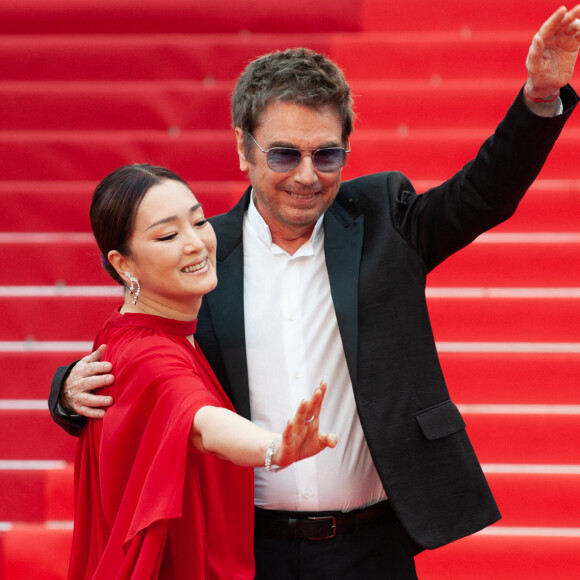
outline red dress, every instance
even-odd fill
[[[189,442],[192,421],[199,407],[210,405],[233,409],[202,353],[186,339],[194,331],[196,322],[184,322],[147,315],[114,313],[95,339],[95,347],[107,343],[104,360],[112,361],[116,382],[101,391],[115,399],[102,420],[89,420],[79,439],[75,468],[75,521],[69,576],[73,580],[88,578],[101,579],[248,579],[254,577],[253,542],[253,470],[197,452]]]

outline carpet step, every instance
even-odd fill
[[[0,205],[2,209],[0,216],[0,232],[90,232],[90,226],[88,214],[92,195],[97,181],[78,182],[74,181],[0,181]],[[541,180],[537,179],[520,204],[515,215],[492,231],[496,232],[580,232],[580,179]],[[245,181],[193,181],[188,183],[203,205],[207,217],[228,211],[239,200],[249,183]],[[436,186],[438,182],[420,180],[414,183],[419,194],[431,187]]]
[[[491,464],[505,463],[510,464],[553,464],[580,465],[580,456],[577,443],[580,437],[580,422],[577,414],[545,414],[541,408],[537,413],[517,414],[513,413],[463,412],[468,432],[480,461]],[[8,460],[54,460],[73,461],[76,440],[53,423],[47,410],[0,410],[0,458]],[[14,440],[13,433],[18,433],[18,440]]]
[[[572,234],[545,238],[532,236],[519,238],[527,241],[502,243],[503,237],[485,236],[451,257],[428,275],[428,286],[435,288],[469,287],[566,288],[580,287],[580,235]],[[100,253],[92,234],[57,233],[37,234],[23,233],[19,234],[0,234],[0,260],[4,265],[2,283],[7,286],[59,286],[65,284],[71,286],[116,286],[101,266]],[[539,270],[543,276],[538,280]]]
[[[113,296],[97,297],[87,297],[73,296],[62,298],[30,297],[0,297],[0,310],[6,308],[14,309],[11,313],[5,312],[5,317],[0,328],[0,340],[9,341],[93,341],[98,331],[111,314],[113,310],[122,304],[122,298]]]
[[[231,131],[183,132],[176,137],[165,132],[47,131],[43,132],[7,131],[0,133],[0,157],[5,160],[4,179],[8,181],[25,179],[35,181],[51,180],[64,181],[71,179],[86,181],[99,180],[118,167],[127,163],[146,162],[168,166],[187,180],[212,181],[219,175],[222,180],[239,181],[241,176]],[[482,130],[419,130],[403,135],[395,131],[359,131],[352,141],[352,153],[343,172],[343,179],[393,168],[403,172],[412,180],[443,180],[448,178],[474,157],[489,133]],[[580,129],[567,128],[561,136],[540,174],[542,179],[576,179],[577,152],[580,145]]]
[[[77,439],[69,435],[52,421],[47,406],[46,410],[0,410],[0,458],[4,460],[44,460],[74,462]],[[19,434],[16,439],[14,434]]]
[[[348,0],[319,0],[314,6],[306,0],[296,0],[285,9],[273,6],[264,0],[253,0],[251,11],[242,3],[230,1],[217,3],[210,0],[167,0],[161,5],[151,0],[141,0],[137,3],[132,0],[101,0],[97,10],[94,5],[81,3],[67,3],[64,11],[62,0],[27,0],[25,5],[15,4],[2,6],[0,10],[0,34],[34,34],[125,33],[129,30],[141,33],[172,33],[195,34],[214,32],[242,33],[249,31],[262,31],[286,33],[290,31],[318,32],[359,30],[361,25],[360,7],[354,8]]]
[[[580,391],[578,387],[578,378],[580,374],[580,353],[528,352],[504,352],[508,348],[499,346],[499,352],[440,352],[439,356],[452,399],[460,404],[478,404],[476,403],[538,405],[549,403],[553,405],[580,405]]]
[[[500,463],[513,464],[555,464],[580,465],[580,453],[577,443],[580,439],[580,423],[578,413],[555,415],[544,413],[544,409],[539,409],[537,413],[519,414],[499,414],[463,412],[467,427],[467,431],[480,462],[494,464]]]
[[[480,534],[466,538],[440,549],[423,553],[417,557],[418,576],[423,580],[513,580],[520,577],[529,580],[575,580],[580,566],[580,539],[578,535],[571,537],[552,537],[549,530],[539,530],[536,536],[528,536],[523,534],[511,536]],[[65,580],[72,533],[72,529],[58,529],[56,523],[51,525],[14,525],[8,530],[0,533],[0,573],[4,572],[3,578],[25,580]]]
[[[442,342],[508,342],[574,343],[580,342],[580,300],[576,297],[546,298],[512,297],[504,298],[468,296],[461,298],[444,296],[428,298],[428,304],[436,340]],[[0,329],[0,341],[22,341],[26,340],[47,341],[90,341],[115,307],[122,303],[122,298],[115,296],[0,296],[0,309],[3,313],[3,323]]]
[[[521,535],[485,534],[480,534],[466,538],[434,551],[421,553],[417,558],[417,572],[421,580],[545,580],[576,580],[580,567],[580,534],[574,530],[570,530],[572,537],[565,536],[567,531],[538,530],[535,535],[524,535],[524,533],[534,534],[534,530],[514,530],[515,534],[519,531]],[[551,535],[560,532],[560,536]]]
[[[515,86],[519,87],[525,83],[525,59],[533,35],[546,17],[542,18],[528,31],[504,30],[467,33],[460,30],[420,32],[395,31],[388,34],[367,33],[293,34],[107,34],[35,35],[26,33],[0,36],[0,54],[3,64],[3,81],[83,80],[130,81],[156,80],[217,81],[237,79],[249,61],[262,54],[291,47],[304,46],[325,54],[341,66],[350,82],[361,79],[408,79],[431,80],[517,79]]]
[[[63,462],[58,468],[0,469],[0,486],[3,491],[3,501],[0,505],[0,522],[33,522],[42,523],[46,521],[68,520],[72,521],[74,517],[74,487],[73,474],[74,468],[72,464]]]
[[[90,232],[89,209],[93,192],[99,180],[83,182],[71,181],[0,181],[0,204],[3,209],[0,219],[0,232]],[[249,185],[245,181],[190,181],[189,186],[202,203],[207,217],[228,211],[238,200]],[[560,192],[560,185],[549,193],[565,201],[571,197],[575,187],[573,182],[564,182],[561,187],[565,190]],[[105,173],[98,178],[105,178]],[[543,196],[539,191],[538,196]]]
[[[70,350],[62,352],[13,352],[0,351],[0,376],[5,377],[0,383],[0,401],[4,399],[23,400],[43,400],[47,399],[52,378],[57,367],[66,365],[85,356],[87,352]]]
[[[72,529],[68,521],[63,526],[58,522],[44,524],[17,524],[8,526],[5,531],[0,531],[0,577],[9,580],[65,580],[67,576],[68,565],[72,536]]]
[[[576,474],[565,474],[541,473],[537,474],[525,473],[485,473],[502,515],[499,525],[511,527],[560,528],[571,527],[580,528],[580,510],[574,510],[570,507],[577,504],[577,499],[580,492],[580,466],[576,466],[578,470]]]
[[[543,474],[516,473],[502,474],[492,473],[486,475],[502,515],[501,527],[580,527],[580,513],[576,510],[570,510],[570,506],[575,504],[580,490],[580,473],[572,475],[547,473]],[[55,468],[41,469],[0,469],[0,485],[5,500],[0,507],[0,521],[39,523],[49,521],[74,519],[74,503],[73,464],[64,464]],[[537,466],[549,469],[552,466]]]
[[[429,313],[436,340],[440,342],[461,342],[465,341],[490,342],[580,342],[580,301],[578,297],[557,299],[495,298],[483,299],[479,298],[455,298],[443,297],[428,299]]]
[[[227,32],[244,34],[248,32],[331,31],[383,30],[388,31],[410,30],[431,31],[435,29],[462,29],[466,35],[470,29],[495,29],[499,26],[535,31],[548,16],[543,4],[533,4],[525,11],[513,0],[506,1],[488,0],[478,3],[479,10],[470,5],[458,10],[453,4],[436,6],[426,0],[416,0],[405,4],[404,11],[398,3],[386,4],[377,0],[360,0],[354,4],[346,0],[320,0],[314,4],[305,0],[296,0],[292,3],[278,6],[264,0],[255,0],[250,11],[244,3],[232,2],[215,3],[210,0],[168,0],[161,4],[148,0],[141,0],[138,4],[129,0],[120,1],[102,0],[97,11],[91,4],[77,3],[66,4],[66,11],[59,1],[28,0],[26,4],[4,3],[0,10],[0,34],[87,33],[123,33],[129,30],[142,33],[167,32],[193,34],[208,32]]]
[[[211,83],[201,81],[109,82],[103,81],[93,82],[56,81],[52,82],[0,82],[0,109],[4,111],[3,130],[153,130],[174,132],[196,130],[228,130],[231,126],[229,99],[234,86],[234,81],[218,81]],[[481,80],[434,83],[428,80],[403,80],[357,80],[352,85],[358,118],[355,129],[397,129],[401,131],[416,129],[478,128],[492,131],[502,118],[521,87],[520,81]],[[429,99],[419,97],[429,93]],[[384,113],[388,102],[388,114]]]
[[[521,288],[540,288],[553,287],[574,288],[580,286],[580,236],[576,234],[559,236],[526,234],[520,236],[514,232],[513,237],[501,235],[501,230],[497,230],[498,235],[485,235],[450,257],[428,274],[427,280],[430,287],[481,287],[485,288],[510,286]]]
[[[547,402],[552,405],[580,405],[580,391],[577,384],[577,378],[580,374],[580,353],[528,352],[503,352],[499,346],[500,352],[440,352],[439,356],[452,399],[458,404],[476,404],[480,403],[501,404],[541,405]],[[51,379],[57,367],[67,365],[89,353],[87,351],[69,349],[63,351],[33,352],[0,351],[0,375],[6,378],[0,382],[0,399],[43,401],[47,399]],[[93,342],[87,342],[88,348]]]

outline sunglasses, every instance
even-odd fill
[[[303,154],[300,150],[287,147],[275,147],[265,150],[260,146],[251,133],[248,133],[254,142],[261,151],[267,155],[266,159],[268,166],[272,171],[281,173],[293,171],[300,163],[303,157],[311,157],[314,165],[319,172],[330,173],[337,171],[344,166],[348,154],[351,149],[346,150],[341,147],[332,147],[313,150],[311,154]]]

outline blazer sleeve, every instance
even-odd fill
[[[61,427],[68,433],[74,436],[79,436],[86,420],[83,416],[77,415],[69,415],[62,409],[59,403],[60,394],[65,381],[73,367],[79,361],[76,361],[68,366],[59,367],[56,372],[52,380],[48,402],[49,410],[52,418],[55,423]]]
[[[520,92],[493,135],[486,140],[475,157],[446,182],[420,195],[416,195],[410,188],[399,188],[397,198],[393,205],[393,215],[396,228],[410,243],[424,260],[427,273],[452,254],[472,242],[476,237],[507,219],[513,214],[522,198],[541,170],[564,126],[578,102],[578,96],[569,85],[560,90],[564,109],[563,115],[548,118],[535,115],[524,103]]]

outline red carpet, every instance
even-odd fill
[[[373,171],[399,169],[411,177],[420,192],[446,178],[468,161],[502,116],[525,80],[525,58],[532,35],[551,10],[540,2],[525,7],[513,0],[454,3],[326,0],[278,5],[257,0],[250,11],[245,3],[174,0],[102,0],[98,6],[70,0],[31,0],[0,4],[0,160],[0,309],[3,317],[0,332],[0,416],[0,579],[65,579],[73,513],[72,470],[76,441],[51,423],[45,403],[54,368],[84,355],[103,319],[118,302],[118,289],[103,273],[89,227],[88,207],[95,182],[123,163],[147,161],[167,165],[189,180],[209,216],[228,210],[248,186],[238,169],[227,99],[237,77],[248,60],[271,50],[304,45],[323,52],[340,63],[352,85],[358,118],[344,179]],[[470,435],[504,517],[485,532],[417,557],[420,580],[573,580],[580,570],[580,517],[576,502],[580,491],[580,396],[577,385],[580,374],[580,113],[575,113],[541,174],[513,218],[444,263],[428,276],[428,302],[443,368],[454,401],[461,407]]]

